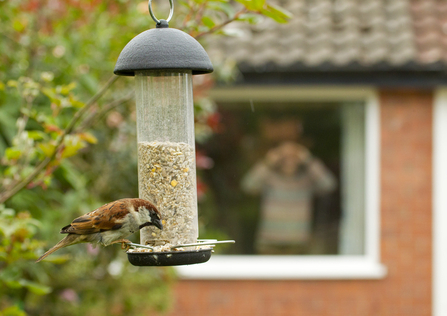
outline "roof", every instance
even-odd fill
[[[210,54],[224,54],[225,58],[229,57],[235,59],[243,72],[280,72],[322,70],[327,71],[412,71],[444,72],[447,64],[447,1],[442,0],[278,0],[277,3],[291,12],[293,17],[288,24],[279,24],[270,19],[266,19],[257,26],[235,25],[236,28],[242,28],[241,36],[216,41],[209,50]]]

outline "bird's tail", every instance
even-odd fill
[[[36,261],[36,263],[39,262],[51,254],[59,249],[78,243],[79,243],[79,240],[78,235],[73,234],[69,234],[65,237],[54,246],[46,252],[39,258]]]

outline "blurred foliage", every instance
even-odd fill
[[[167,312],[171,303],[170,287],[175,279],[174,270],[161,268],[137,268],[129,265],[124,254],[116,246],[103,249],[82,245],[68,248],[51,256],[39,265],[33,261],[62,237],[55,232],[74,218],[112,200],[138,196],[135,125],[135,109],[132,103],[132,79],[111,76],[115,62],[122,48],[137,34],[155,25],[147,13],[147,1],[115,0],[0,0],[0,133],[0,315],[144,315]],[[290,16],[287,12],[262,0],[240,0],[233,2],[222,0],[179,0],[171,26],[179,28],[200,40],[210,34],[228,35],[225,26],[234,21],[258,23],[263,15],[282,23]],[[205,96],[216,80],[229,81],[235,78],[234,62],[230,61],[215,62],[216,75],[194,77],[197,142],[203,142],[219,129],[219,115],[213,102]],[[153,6],[157,16],[166,15],[168,1],[153,1]],[[204,235],[220,236],[219,232],[206,229],[207,220],[201,218],[201,228]],[[199,194],[212,198],[199,178]],[[211,168],[203,152],[202,168]]]

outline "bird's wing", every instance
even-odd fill
[[[65,234],[65,233],[78,234],[90,234],[118,229],[122,227],[125,217],[128,213],[128,202],[125,200],[121,200],[106,204],[95,210],[73,220],[71,224],[62,228],[60,233]]]

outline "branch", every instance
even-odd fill
[[[188,23],[191,19],[194,14],[194,10],[192,5],[190,0],[189,2],[188,0],[188,4],[189,10],[184,19],[182,24],[182,28],[180,29],[185,29]]]
[[[73,118],[63,132],[59,137],[56,143],[55,148],[51,156],[46,157],[39,165],[37,165],[33,172],[23,179],[13,184],[11,189],[4,192],[0,195],[0,204],[5,202],[24,188],[35,178],[39,175],[41,171],[45,169],[52,161],[61,148],[64,146],[65,137],[73,131],[74,127],[79,120],[93,105],[99,99],[103,96],[112,85],[119,77],[114,75],[107,81],[106,85],[102,88],[89,100],[87,102],[84,107],[77,112],[76,113]]]
[[[82,116],[92,107],[95,102],[101,98],[119,77],[120,76],[113,75],[107,82],[105,86],[99,91],[88,101],[87,102],[83,108],[76,113],[72,120],[64,131],[59,140],[56,147],[58,147],[63,142],[63,138],[72,132],[75,125]],[[54,153],[53,157],[56,154]]]
[[[201,22],[202,18],[203,15],[207,4],[207,2],[203,2],[199,7],[196,13],[195,18],[196,23],[199,24]]]
[[[198,35],[192,36],[196,39],[206,35],[211,34],[221,29],[232,22],[236,21],[241,15],[247,13],[248,11],[247,9],[243,9],[235,14],[234,17],[225,21],[220,24],[214,26],[207,31],[200,33],[196,34]]]
[[[108,112],[126,102],[130,100],[134,97],[134,92],[133,90],[123,97],[108,104],[103,106],[102,107],[101,111],[96,113],[94,112],[88,117],[86,118],[82,124],[82,125],[78,126],[77,131],[89,129],[91,126],[95,126],[98,121]]]

